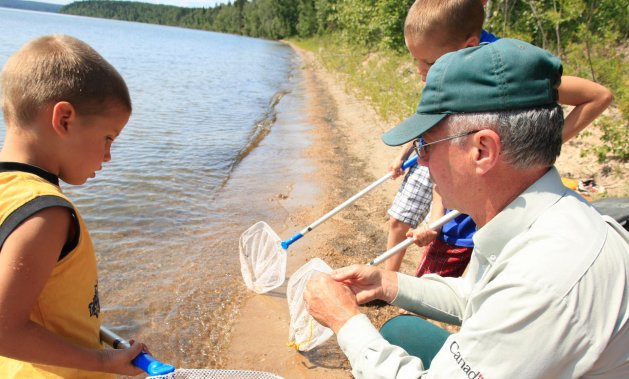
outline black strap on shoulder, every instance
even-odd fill
[[[21,223],[41,210],[52,207],[61,207],[68,208],[71,213],[74,225],[74,232],[72,237],[67,241],[63,247],[59,257],[59,261],[77,246],[80,234],[80,228],[75,210],[71,203],[65,199],[54,195],[45,195],[36,198],[24,204],[11,213],[0,226],[0,248],[8,237]]]
[[[38,176],[57,186],[59,185],[59,180],[57,176],[39,167],[23,163],[13,162],[0,162],[0,172],[4,172],[17,171],[30,173]]]

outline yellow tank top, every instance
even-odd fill
[[[74,215],[78,238],[76,246],[57,262],[30,315],[31,320],[41,325],[50,331],[86,348],[103,349],[99,335],[100,323],[99,317],[100,309],[98,290],[96,259],[92,242],[84,222],[76,208],[62,192],[58,185],[58,179],[53,175],[33,166],[3,162],[0,167],[0,244],[3,244],[6,238],[20,222],[43,209],[52,206],[68,207]],[[0,356],[0,378],[112,378],[110,374],[28,363],[7,358]],[[7,171],[5,165],[20,171]]]

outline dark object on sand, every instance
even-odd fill
[[[629,231],[629,197],[624,197],[622,198],[606,198],[599,200],[593,202],[592,204],[600,213],[604,215],[608,215],[616,220],[625,229]]]

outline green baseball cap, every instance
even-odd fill
[[[429,70],[426,81],[416,113],[387,132],[381,137],[385,144],[392,146],[398,146],[419,137],[433,127],[450,114],[484,112],[535,108],[556,103],[558,99],[558,90],[563,69],[560,59],[540,48],[519,40],[503,38],[495,42],[467,48],[446,54],[439,58]]]

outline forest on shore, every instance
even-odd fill
[[[366,91],[386,120],[413,113],[421,91],[414,80],[406,80],[409,58],[404,45],[403,30],[404,17],[414,0],[236,0],[209,8],[187,8],[127,1],[104,1],[90,0],[71,3],[61,8],[61,13],[192,28],[276,40],[289,39],[318,53],[332,68],[342,70],[353,66],[333,61],[339,57],[343,60],[356,60],[357,67],[368,65],[376,58],[378,66],[390,67],[382,75],[394,78],[365,84],[365,78],[351,78],[361,73],[347,72],[349,82],[375,87]],[[561,58],[564,64],[564,74],[578,76],[601,83],[613,92],[617,117],[599,118],[596,123],[603,131],[602,144],[589,152],[602,161],[610,159],[629,161],[629,31],[629,0],[487,0],[485,29],[500,37],[518,38],[546,49]]]
[[[28,10],[57,13],[61,9],[62,5],[35,1],[15,0],[0,0],[0,7]]]

